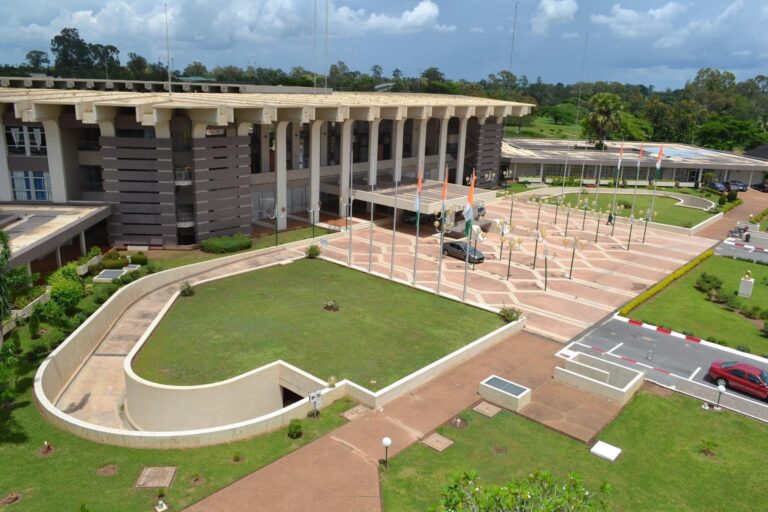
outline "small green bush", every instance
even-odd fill
[[[29,318],[28,327],[30,338],[34,340],[40,338],[40,310],[37,308],[35,308]]]
[[[728,202],[733,202],[737,199],[738,195],[738,191],[736,190],[730,190],[729,192],[728,190],[726,197]]]
[[[145,265],[148,263],[148,258],[143,252],[139,252],[136,254],[131,256],[130,261],[132,264]]]
[[[124,257],[119,257],[115,258],[103,258],[101,264],[104,269],[110,269],[112,270],[121,269],[129,264],[128,259]]]
[[[83,265],[89,261],[93,258],[102,254],[101,249],[96,246],[92,246],[84,256],[80,257],[77,261],[78,265]]]
[[[195,291],[191,284],[188,282],[186,282],[181,286],[180,291],[180,295],[183,297],[189,297],[194,295]]]
[[[758,306],[754,305],[755,306],[748,307],[743,309],[742,312],[745,316],[751,319],[760,319],[764,312],[763,309]]]
[[[742,352],[749,353],[751,353],[751,351],[748,346],[740,345],[736,347],[736,349]]]
[[[232,458],[232,461],[236,463],[238,463],[242,461],[243,459],[240,453],[241,452],[235,452]]]
[[[519,309],[504,306],[499,312],[499,315],[505,323],[511,323],[516,321],[520,319],[521,313]]]
[[[718,200],[718,204],[719,206],[723,206],[726,204],[727,200],[726,196],[721,194]]]
[[[308,246],[305,251],[305,254],[308,259],[315,259],[319,257],[321,253],[320,247],[315,244],[311,244],[313,245]]]
[[[61,306],[66,313],[71,313],[76,309],[77,305],[84,295],[84,289],[81,283],[65,279],[58,279],[53,282],[51,289],[51,300]]]
[[[694,286],[698,291],[708,294],[711,290],[719,291],[721,288],[723,283],[721,279],[716,276],[703,272],[699,277],[696,282]]]
[[[292,419],[289,423],[287,434],[289,438],[294,439],[298,439],[303,435],[302,426],[300,420],[296,419]]]
[[[251,248],[252,244],[252,240],[244,234],[240,233],[233,234],[235,235],[209,238],[201,242],[201,250],[205,252],[219,254],[235,252]]]
[[[732,295],[724,295],[722,298],[722,303],[728,310],[735,311],[740,309],[740,301],[736,296]]]
[[[97,263],[97,264],[90,265],[88,268],[88,272],[93,276],[95,276],[99,274],[104,268],[102,264],[101,263]]]

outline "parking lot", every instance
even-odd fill
[[[610,318],[567,346],[560,354],[566,356],[571,351],[579,351],[604,358],[631,368],[644,371],[647,379],[667,387],[713,402],[717,400],[716,386],[705,377],[710,365],[714,360],[741,361],[768,370],[768,361],[748,354],[738,353],[732,349],[687,340],[645,327],[631,324],[616,318]],[[768,422],[768,401],[762,401],[736,391],[728,390],[720,402],[724,406]]]

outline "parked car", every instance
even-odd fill
[[[416,212],[409,211],[405,211],[402,216],[402,222],[406,224],[416,225],[417,216]],[[419,224],[432,224],[437,218],[432,214],[421,214],[419,217]]]
[[[462,241],[451,241],[443,243],[443,254],[446,256],[450,256],[462,260],[467,260],[467,243]],[[468,260],[469,263],[482,263],[484,260],[484,254],[479,250],[474,247],[470,246]]]
[[[723,361],[719,360],[712,363],[709,370],[708,375],[718,386],[720,385],[749,394],[762,399],[768,399],[768,372],[762,369],[749,364],[736,361]]]
[[[762,192],[768,192],[768,184],[764,183],[759,183],[755,184],[752,184],[751,187],[755,190]]]
[[[731,180],[728,182],[728,186],[729,184],[731,190],[736,190],[742,192],[746,192],[748,189],[748,185],[745,183],[741,181],[737,180]]]
[[[475,220],[485,216],[486,214],[486,209],[484,203],[473,203],[473,213]],[[464,220],[463,208],[457,213],[456,218],[459,220]]]
[[[707,187],[711,189],[721,193],[725,193],[728,192],[729,188],[728,187],[725,183],[721,182],[713,182],[708,185],[709,186]]]

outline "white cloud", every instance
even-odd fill
[[[682,27],[673,30],[659,38],[654,44],[655,47],[663,49],[672,49],[681,47],[689,41],[692,36],[699,40],[704,40],[711,39],[724,33],[728,30],[728,24],[733,18],[743,7],[743,0],[737,0],[731,4],[717,16],[713,18],[702,18],[693,20]]]
[[[574,39],[579,38],[580,34],[577,32],[566,32],[562,34],[562,38],[567,39]]]
[[[661,7],[643,12],[625,8],[618,4],[613,4],[609,15],[597,14],[591,16],[592,23],[600,25],[607,25],[615,36],[622,38],[635,38],[658,34],[668,31],[672,28],[674,19],[688,9],[683,5],[676,2],[669,2]]]
[[[470,29],[471,34],[472,33],[484,33],[485,31],[485,29],[481,27],[476,26]]]
[[[577,0],[540,0],[536,13],[531,20],[531,23],[533,31],[540,34],[546,34],[550,27],[560,24],[566,23],[574,20],[574,16],[578,8]]]
[[[443,32],[455,31],[457,26],[438,23],[439,11],[438,5],[431,0],[421,0],[413,9],[404,11],[398,17],[384,14],[369,13],[363,9],[355,10],[346,6],[338,7],[331,21],[339,24],[344,30],[358,33],[373,31],[387,33],[412,33],[430,29]]]

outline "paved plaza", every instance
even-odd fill
[[[485,261],[467,272],[466,300],[493,307],[514,306],[522,310],[527,318],[527,329],[562,342],[568,341],[711,246],[712,239],[685,236],[649,227],[643,244],[643,225],[633,226],[630,251],[627,247],[630,226],[622,219],[616,225],[613,235],[604,215],[599,222],[596,216],[570,215],[567,238],[565,234],[566,214],[561,208],[555,225],[555,208],[541,207],[539,226],[546,241],[536,243],[535,231],[539,208],[533,203],[515,202],[512,216],[513,234],[522,244],[512,252],[511,264],[507,246],[500,257],[500,236],[491,233],[477,246],[485,255]],[[373,272],[389,277],[392,263],[392,232],[389,226],[377,226],[370,232],[367,226],[352,231],[352,264],[367,271],[371,252],[370,267]],[[420,228],[415,284],[436,291],[438,284],[439,235],[431,224],[423,224]],[[415,227],[399,222],[395,239],[393,277],[409,283],[413,282],[414,256],[416,249]],[[463,294],[465,269],[464,261],[443,257],[440,292],[461,298]],[[331,241],[324,251],[326,257],[347,264],[349,257],[349,238],[345,236]],[[486,219],[509,221],[510,201],[488,203]],[[574,235],[585,242],[573,255],[572,242]],[[572,256],[574,260],[572,279],[568,279]],[[535,270],[532,265],[537,252]],[[571,246],[563,245],[566,238]]]

